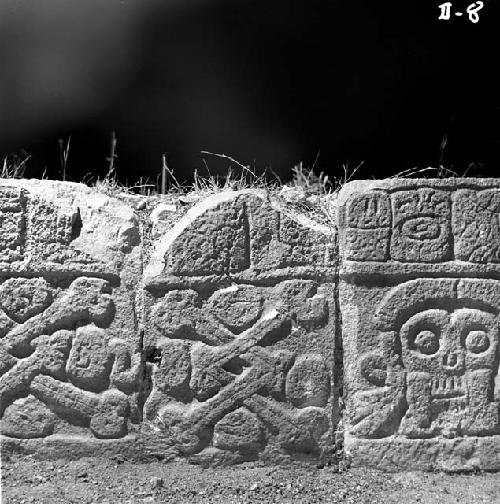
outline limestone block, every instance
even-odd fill
[[[108,350],[109,346],[106,331],[96,326],[88,325],[81,328],[78,328],[74,336],[66,367],[66,373],[70,381],[75,385],[83,389],[95,391],[102,391],[108,389],[112,362],[112,354]]]
[[[257,416],[245,408],[240,408],[224,416],[214,427],[213,445],[218,448],[225,450],[238,451],[250,451],[259,449],[264,437],[264,428],[261,422]]]
[[[499,387],[500,273],[497,238],[500,232],[498,209],[500,181],[484,179],[405,180],[393,179],[386,181],[354,182],[343,187],[339,196],[340,272],[339,299],[342,314],[346,449],[355,464],[395,470],[401,469],[500,470],[500,391]]]
[[[11,278],[0,285],[0,305],[7,316],[16,322],[22,323],[46,309],[52,302],[53,293],[48,283],[42,278]]]
[[[31,395],[26,396],[28,397],[21,398],[14,401],[6,410],[2,419],[1,432],[4,435],[20,438],[40,438],[45,437],[53,433],[57,417],[45,404]]]
[[[121,202],[80,184],[32,180],[8,180],[0,182],[0,409],[2,434],[20,446],[28,438],[40,438],[40,446],[52,437],[60,442],[90,444],[97,440],[122,438],[138,430],[140,389],[143,372],[135,290],[142,273],[139,223],[133,211]]]
[[[331,225],[318,221],[281,201],[273,201],[261,190],[226,191],[200,200],[162,236],[156,240],[150,262],[145,269],[144,294],[145,324],[144,345],[153,384],[144,406],[143,441],[149,452],[157,455],[186,456],[201,463],[223,464],[257,459],[273,461],[297,458],[315,460],[332,448],[333,434],[339,414],[337,389],[334,382],[336,318],[335,300],[336,229]]]

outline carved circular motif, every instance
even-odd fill
[[[465,340],[465,345],[467,349],[472,352],[477,354],[481,353],[485,351],[489,348],[490,344],[490,340],[488,336],[485,331],[479,330],[470,331]]]
[[[419,332],[415,338],[414,343],[415,348],[422,353],[427,355],[431,355],[436,353],[439,349],[439,339],[438,335],[434,332],[430,330],[424,330]]]
[[[52,302],[52,290],[46,281],[42,278],[10,278],[0,286],[0,304],[10,318],[17,322],[22,323],[46,309]]]

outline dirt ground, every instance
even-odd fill
[[[500,474],[486,473],[466,474],[417,473],[386,474],[375,470],[356,469],[340,472],[331,467],[320,469],[305,466],[265,467],[258,464],[248,464],[227,468],[208,468],[177,462],[134,463],[117,457],[110,459],[85,458],[77,461],[39,461],[29,456],[16,455],[3,462],[1,479],[2,487],[2,504],[24,503],[56,504],[61,503],[191,503],[395,503],[430,503],[434,504],[463,503],[500,503]]]

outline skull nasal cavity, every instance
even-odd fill
[[[443,365],[452,368],[457,366],[458,362],[458,357],[456,353],[451,353],[449,354],[445,354],[443,357]]]

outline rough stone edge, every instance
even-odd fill
[[[41,460],[54,460],[58,459],[71,460],[76,460],[83,457],[97,457],[110,458],[114,456],[119,456],[131,461],[145,461],[158,460],[153,456],[149,454],[144,450],[139,435],[129,435],[120,439],[106,440],[75,436],[53,435],[46,438],[30,439],[18,439],[0,435],[0,453],[2,461],[13,454],[30,455]]]
[[[291,206],[277,194],[272,193],[263,189],[255,189],[249,188],[236,191],[230,190],[218,192],[199,199],[184,213],[154,246],[153,250],[143,270],[143,283],[145,284],[157,277],[161,276],[165,267],[164,257],[173,243],[182,233],[185,229],[205,213],[223,203],[230,202],[241,196],[247,195],[254,196],[269,204],[273,208],[288,216],[303,226],[326,235],[336,235],[337,227],[335,215],[332,219],[331,225],[327,225],[309,217]],[[330,206],[331,211],[335,209],[336,194],[326,196],[326,201],[317,202],[318,208],[323,204]]]
[[[355,180],[348,182],[342,186],[338,194],[338,203],[339,207],[345,204],[350,195],[357,193],[364,193],[373,190],[383,190],[392,191],[408,189],[415,189],[427,187],[432,187],[449,190],[465,188],[481,189],[496,188],[500,187],[500,178],[457,178],[417,178],[413,179],[407,178],[394,178],[375,180]]]
[[[391,472],[410,470],[457,472],[494,471],[500,471],[500,436],[468,437],[449,439],[405,439],[396,437],[379,439],[360,439],[345,435],[345,448],[347,456],[351,460],[351,451],[357,453],[351,461],[352,467],[369,467]]]

